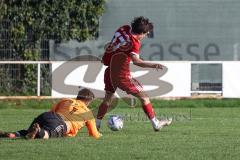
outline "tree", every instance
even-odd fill
[[[99,17],[104,13],[104,0],[1,0],[0,5],[0,18],[1,26],[0,37],[0,48],[7,45],[12,51],[11,53],[16,55],[15,59],[28,60],[40,60],[40,44],[41,40],[52,39],[56,40],[58,42],[74,39],[80,41],[84,41],[88,39],[94,39],[98,35]],[[27,86],[31,85],[27,83],[33,82],[34,75],[32,76],[35,69],[33,67],[31,71],[25,67],[27,80],[25,81]]]

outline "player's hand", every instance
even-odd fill
[[[163,65],[159,64],[155,64],[155,68],[157,71],[161,69],[162,70],[163,69]]]

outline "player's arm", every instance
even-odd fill
[[[133,64],[139,66],[139,67],[148,68],[155,68],[156,70],[161,69],[163,69],[163,65],[155,63],[147,62],[139,58],[139,55],[131,53],[131,57]]]
[[[89,135],[95,138],[96,139],[100,138],[102,136],[101,133],[100,134],[96,127],[96,124],[95,119],[90,119],[92,120],[87,120],[86,125],[88,129]]]

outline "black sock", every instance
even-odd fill
[[[17,137],[25,137],[27,135],[28,131],[26,130],[22,130],[15,132],[15,133]]]

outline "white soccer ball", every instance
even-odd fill
[[[118,131],[122,129],[123,127],[123,123],[124,121],[122,117],[117,115],[111,115],[108,120],[108,127],[113,131]]]

